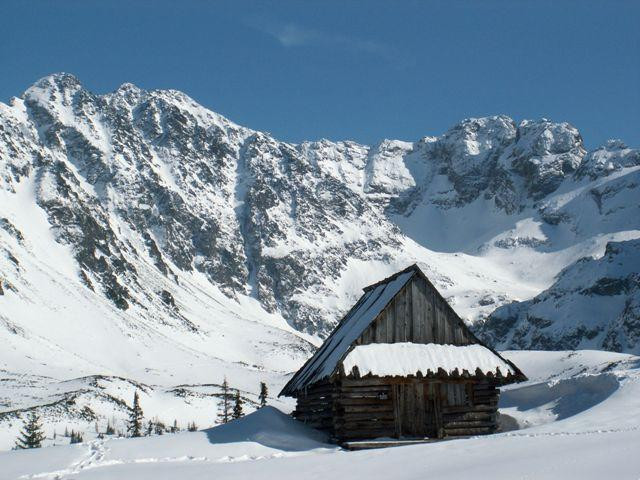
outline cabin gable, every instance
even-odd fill
[[[354,343],[354,345],[364,345],[374,343],[392,343],[407,342],[423,344],[433,343],[461,346],[478,342],[468,328],[430,282],[420,274],[416,274],[397,294]]]

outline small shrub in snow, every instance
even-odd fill
[[[73,431],[72,429],[70,436],[70,443],[72,444],[81,443],[84,441],[82,433]]]
[[[164,423],[156,420],[156,421],[154,424],[154,432],[158,435],[163,435],[165,432],[166,431],[166,427]]]
[[[116,433],[114,428],[110,421],[108,421],[107,426],[105,432],[106,435],[113,435]]]

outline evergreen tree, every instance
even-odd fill
[[[82,443],[83,441],[83,437],[82,433],[73,431],[72,429],[70,437],[70,442],[71,444]]]
[[[149,420],[147,425],[146,434],[148,436],[149,436],[153,433],[154,429],[154,424],[152,420]]]
[[[141,408],[139,402],[139,396],[136,390],[134,397],[133,406],[129,415],[129,418],[127,430],[131,437],[140,437],[142,434],[142,424],[144,416]]]
[[[111,421],[108,421],[105,433],[107,435],[113,435],[116,433],[115,430],[114,426],[111,423]]]
[[[266,383],[262,382],[260,382],[260,391],[259,395],[260,407],[261,408],[267,405],[267,401],[268,391]]]
[[[232,414],[232,418],[234,419],[238,419],[244,416],[243,409],[243,403],[244,403],[240,395],[239,390],[236,390],[234,405]]]
[[[23,429],[20,433],[20,436],[16,442],[16,449],[40,448],[42,442],[45,438],[39,416],[32,409],[29,413]]]
[[[163,422],[159,421],[156,418],[155,427],[155,433],[158,435],[163,435],[166,429],[165,425]]]
[[[192,421],[192,422],[188,424],[188,430],[189,432],[193,432],[197,431],[197,427],[198,428],[195,422],[196,421]]]
[[[218,423],[224,424],[229,422],[231,418],[232,411],[231,402],[231,394],[229,393],[229,389],[228,382],[225,376],[222,386],[222,401],[219,405],[219,410],[217,419]]]

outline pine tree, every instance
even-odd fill
[[[235,399],[232,415],[233,420],[234,419],[238,419],[244,416],[243,409],[243,403],[244,403],[240,395],[240,394],[239,390],[236,390]]]
[[[198,428],[195,422],[196,421],[191,421],[193,422],[189,423],[187,428],[189,432],[193,432],[197,431],[197,427]]]
[[[259,392],[260,408],[261,408],[267,405],[267,401],[268,391],[267,386],[264,382],[260,382],[260,394]]]
[[[16,442],[16,449],[40,448],[41,444],[45,437],[39,417],[34,411],[30,411],[23,429],[20,433],[20,436]]]
[[[155,433],[158,435],[163,435],[165,432],[166,428],[164,423],[156,419],[154,426],[155,430]]]
[[[82,433],[73,431],[72,429],[70,437],[70,444],[82,443],[84,441]]]
[[[154,424],[152,420],[149,420],[147,425],[146,434],[148,436],[149,436],[153,433],[154,429]]]
[[[231,394],[229,393],[229,389],[228,382],[225,376],[222,386],[222,401],[219,405],[219,410],[217,419],[218,423],[224,424],[229,422],[231,418],[232,411],[231,404]]]
[[[114,426],[111,423],[111,421],[108,421],[105,433],[107,435],[113,435],[116,433],[115,430]]]
[[[139,396],[137,390],[134,395],[133,407],[132,408],[129,417],[127,431],[131,437],[140,437],[142,433],[142,424],[144,416],[141,408],[139,402]]]

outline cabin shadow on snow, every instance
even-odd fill
[[[556,420],[561,420],[578,414],[604,401],[619,388],[619,382],[614,374],[599,374],[560,380],[556,384],[542,383],[505,391],[501,395],[499,404],[500,408],[507,408],[514,407],[521,412],[541,407],[545,405],[554,405],[549,408],[556,416]]]
[[[326,434],[311,428],[283,413],[274,407],[266,406],[246,416],[228,423],[204,430],[210,443],[215,444],[222,444],[246,442],[253,442],[267,447],[290,452],[304,451],[319,448],[335,448],[328,444],[328,438]]]

